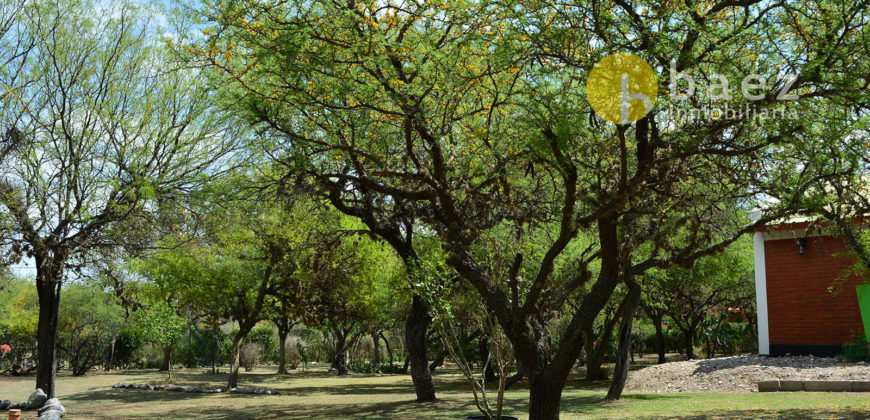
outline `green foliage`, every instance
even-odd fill
[[[0,361],[0,370],[8,368],[19,371],[35,364],[36,348],[36,329],[38,316],[37,295],[32,283],[9,276],[0,275],[0,316],[0,344],[8,344],[12,350]]]
[[[245,340],[245,343],[256,344],[261,347],[261,352],[260,357],[263,362],[276,362],[278,358],[278,341],[274,329],[269,326],[262,326],[252,329]]]
[[[115,343],[113,361],[113,368],[126,368],[140,364],[142,357],[143,341],[140,333],[134,329],[128,328],[122,328],[118,333]]]
[[[175,308],[163,301],[152,301],[143,306],[144,307],[135,313],[134,318],[136,329],[144,341],[151,343],[161,348],[170,347],[176,344],[188,327],[188,321],[177,314]]]
[[[853,334],[851,339],[847,343],[843,343],[841,356],[845,359],[851,362],[857,362],[859,361],[870,362],[870,353],[868,353],[867,342],[866,338],[863,332]]]
[[[82,375],[95,366],[104,361],[111,340],[120,329],[124,319],[124,311],[115,296],[92,285],[72,284],[64,288],[63,293],[64,298],[61,302],[58,321],[58,347],[62,356],[67,360],[74,375]]]
[[[348,363],[348,367],[351,372],[366,374],[378,373],[387,374],[403,374],[402,366],[394,364],[390,365],[389,363],[380,363],[376,364],[361,358],[357,358],[352,360]]]

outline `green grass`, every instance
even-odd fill
[[[129,418],[204,419],[299,419],[316,418],[461,419],[476,412],[465,382],[453,371],[440,369],[435,376],[439,402],[419,404],[415,402],[410,378],[403,375],[352,375],[340,377],[326,373],[322,368],[281,376],[273,374],[273,368],[260,368],[242,374],[241,386],[271,387],[281,391],[281,396],[262,396],[227,394],[198,394],[120,389],[110,389],[116,382],[159,383],[166,375],[150,371],[132,371],[89,374],[83,377],[73,377],[63,371],[58,376],[57,395],[69,411],[67,419],[125,419]],[[562,418],[744,418],[866,418],[870,408],[870,396],[856,393],[777,393],[725,394],[717,393],[669,394],[627,393],[622,400],[612,403],[600,402],[606,391],[606,383],[587,384],[573,378],[562,395]],[[33,388],[34,378],[0,377],[0,399],[24,400]],[[226,374],[212,375],[198,369],[178,372],[176,384],[223,387]],[[508,392],[506,413],[525,418],[528,390],[522,386]],[[35,418],[35,412],[30,412],[24,419]]]

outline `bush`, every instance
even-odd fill
[[[262,346],[258,344],[247,344],[242,346],[240,353],[240,364],[246,371],[250,371],[258,364],[259,364],[262,353]]]
[[[73,375],[83,375],[92,368],[105,360],[106,351],[112,338],[123,322],[123,310],[119,304],[116,297],[94,286],[74,284],[65,289],[65,299],[61,301],[58,322],[57,346],[59,355],[69,362]]]
[[[189,368],[205,366],[220,365],[227,361],[226,354],[223,350],[224,342],[227,341],[227,336],[218,328],[209,328],[207,329],[199,330],[193,335],[191,339],[182,346],[176,359],[181,362],[184,366]]]
[[[868,354],[867,343],[866,336],[862,333],[854,333],[849,341],[842,346],[842,352],[841,356],[848,361],[853,362],[863,361],[867,362],[870,361],[870,354]]]
[[[404,373],[402,370],[402,366],[394,364],[376,364],[360,359],[352,360],[348,365],[349,370],[356,373],[370,374],[373,373],[398,374]]]
[[[245,340],[246,343],[253,344],[258,344],[261,348],[260,361],[276,362],[278,358],[278,344],[275,332],[273,328],[265,326],[261,327],[253,328],[249,333]]]
[[[287,368],[291,370],[295,369],[303,362],[302,357],[302,353],[304,352],[304,348],[299,337],[291,336],[286,341],[286,345],[285,347]]]
[[[126,368],[137,364],[137,359],[143,346],[143,341],[140,335],[134,330],[125,328],[118,332],[115,342],[114,353],[112,365],[113,368]]]

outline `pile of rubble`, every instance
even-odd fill
[[[822,358],[810,356],[796,356],[772,357],[753,355],[666,363],[649,367],[630,373],[626,386],[626,391],[667,393],[688,392],[758,392],[757,382],[781,380],[820,381],[844,381],[867,380],[870,376],[870,364],[862,362],[854,363],[841,362],[833,358]]]

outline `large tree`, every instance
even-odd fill
[[[125,220],[147,216],[157,201],[180,195],[208,176],[229,148],[233,137],[223,130],[221,114],[213,112],[206,86],[195,80],[195,71],[177,70],[155,33],[146,9],[126,4],[102,4],[98,9],[92,2],[71,0],[58,2],[27,2],[26,13],[12,23],[22,40],[34,39],[34,45],[27,55],[7,55],[5,34],[3,58],[14,56],[18,60],[14,66],[3,68],[3,109],[0,119],[4,140],[0,174],[0,216],[3,247],[19,258],[32,258],[36,269],[35,282],[39,298],[38,344],[39,362],[36,385],[52,397],[54,393],[56,335],[61,284],[73,268],[83,268],[91,252],[100,247],[122,245],[112,233],[113,227]],[[7,85],[11,68],[27,84]]]
[[[597,3],[566,5],[543,1],[498,2],[443,0],[416,3],[319,0],[300,3],[224,3],[206,8],[211,21],[204,40],[189,49],[227,80],[222,92],[275,141],[272,153],[292,173],[314,178],[314,189],[331,198],[338,209],[359,218],[401,252],[416,225],[440,238],[449,265],[475,289],[512,344],[518,363],[530,379],[530,419],[557,418],[562,388],[594,322],[621,282],[627,290],[619,333],[619,355],[609,398],[620,397],[627,370],[632,320],[641,300],[637,278],[649,269],[691,265],[702,256],[721,251],[741,235],[794,210],[807,187],[819,174],[803,162],[803,150],[825,140],[813,136],[811,127],[867,101],[862,79],[867,75],[867,3],[722,1],[702,4],[615,1],[605,7]],[[661,93],[671,78],[685,73],[708,85],[720,80],[710,75],[718,72],[737,86],[746,74],[765,72],[766,87],[727,102],[735,109],[748,108],[760,115],[787,108],[813,118],[757,118],[744,112],[731,118],[682,118],[678,112],[698,109],[713,98],[660,96],[661,105],[637,122],[613,126],[593,115],[583,88],[595,63],[609,54],[626,51],[637,53],[658,72]],[[557,313],[569,317],[566,329],[550,347],[549,327]],[[747,220],[742,210],[768,202],[757,221]],[[801,99],[785,102],[775,99],[787,84]],[[498,241],[493,232],[512,232],[515,242]],[[598,241],[577,249],[581,232]],[[522,245],[532,241],[543,251],[526,253]],[[566,302],[573,297],[579,304],[566,311]],[[492,270],[490,261],[510,262]],[[786,48],[771,40],[790,39]]]

